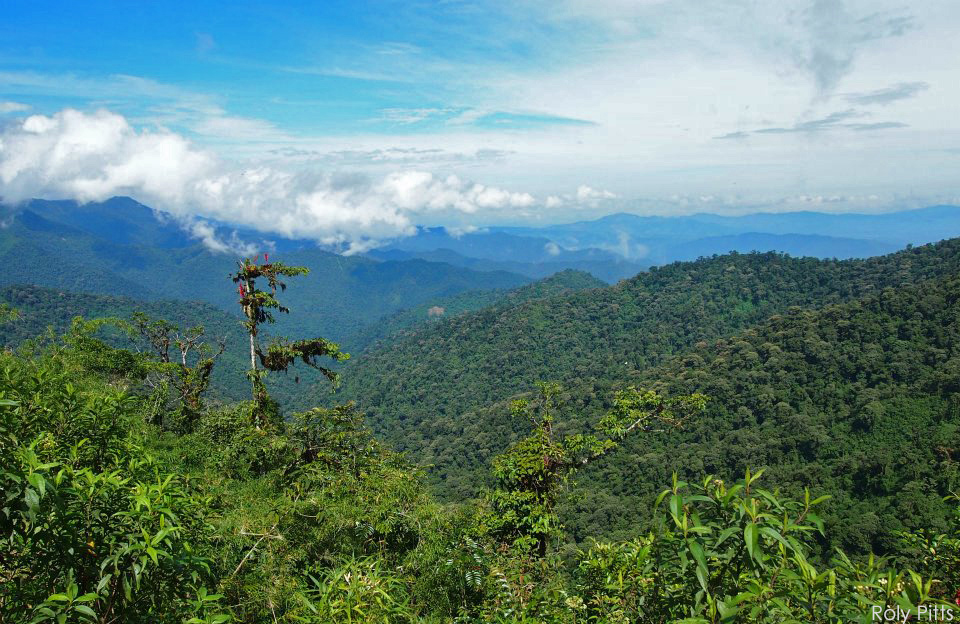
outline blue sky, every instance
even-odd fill
[[[956,114],[960,85],[960,6],[952,0],[906,3],[883,0],[787,0],[770,4],[741,0],[558,0],[554,2],[202,2],[190,4],[156,2],[30,2],[7,0],[0,28],[0,193],[7,203],[37,196],[92,200],[123,193],[187,218],[211,217],[289,234],[358,243],[408,231],[416,223],[480,226],[492,223],[544,223],[596,216],[618,210],[662,214],[802,209],[874,211],[938,202],[960,203],[960,123]]]
[[[470,75],[483,72],[532,72],[560,65],[563,57],[551,42],[577,40],[560,25],[537,20],[538,7],[520,8],[505,4],[380,2],[256,3],[199,3],[186,12],[179,3],[145,2],[53,2],[38,10],[36,2],[14,2],[5,9],[2,60],[6,70],[64,75],[94,81],[112,77],[137,77],[165,85],[171,100],[191,94],[234,115],[267,121],[292,132],[334,134],[402,132],[437,132],[456,120],[475,128],[538,128],[552,124],[580,124],[589,122],[533,110],[476,109],[484,94],[470,84]],[[57,93],[44,87],[8,86],[40,110],[68,106],[83,108],[94,102],[88,89]],[[146,87],[123,96],[112,92],[97,103],[144,122],[153,121],[160,87],[152,95]]]

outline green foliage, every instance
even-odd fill
[[[401,335],[410,335],[426,324],[442,322],[453,317],[491,307],[506,309],[518,306],[532,300],[606,287],[606,283],[585,272],[573,270],[564,270],[532,283],[510,289],[472,290],[444,297],[432,298],[421,304],[406,308],[384,317],[351,335],[345,342],[357,353],[377,344],[383,345],[395,340]]]
[[[35,356],[0,354],[0,537],[0,617],[6,620],[164,622],[462,622],[862,621],[871,604],[909,609],[950,598],[958,561],[953,549],[960,526],[936,537],[936,553],[914,552],[915,540],[903,549],[904,565],[918,565],[919,574],[896,571],[877,558],[851,559],[838,552],[829,566],[812,557],[826,527],[817,510],[828,502],[806,496],[799,503],[758,487],[757,473],[730,487],[714,477],[692,486],[678,480],[647,508],[659,512],[652,533],[621,544],[598,543],[566,564],[557,549],[541,550],[539,540],[564,541],[555,502],[575,473],[633,438],[654,436],[658,428],[701,419],[704,397],[674,397],[628,389],[618,395],[591,435],[563,431],[568,413],[556,384],[542,384],[539,399],[515,404],[515,415],[533,422],[534,432],[495,462],[501,493],[479,505],[441,506],[430,500],[419,473],[373,439],[353,404],[309,410],[272,429],[256,429],[248,403],[202,411],[194,432],[179,435],[144,426],[145,400],[109,383],[119,378],[97,358],[79,357],[82,341]],[[903,538],[921,540],[927,532]]]
[[[81,317],[75,317],[69,331],[61,338],[66,348],[61,354],[66,364],[75,369],[106,377],[112,382],[136,383],[142,381],[152,369],[152,362],[148,357],[128,350],[114,347],[98,335],[104,328],[111,328],[120,333],[126,327],[122,320],[112,318],[86,320]]]
[[[382,560],[374,557],[347,560],[335,569],[326,570],[318,577],[311,577],[313,586],[306,590],[301,597],[309,612],[296,618],[297,621],[318,624],[330,622],[368,623],[375,624],[406,623],[420,621],[410,603],[408,588],[410,579],[400,577],[393,571],[385,570]]]
[[[0,324],[6,323],[20,319],[20,314],[18,310],[5,303],[0,303]]]
[[[122,392],[70,373],[74,361],[55,355],[30,363],[9,355],[0,355],[0,492],[2,496],[0,520],[0,619],[7,621],[117,621],[136,622],[181,621],[199,614],[215,614],[215,605],[207,604],[201,610],[184,597],[191,587],[199,591],[210,578],[209,563],[195,548],[210,538],[209,525],[204,521],[205,503],[182,478],[167,472],[141,449],[135,437],[138,400]],[[110,355],[95,347],[93,355],[78,360],[113,378],[116,367],[103,365]],[[81,325],[71,344],[75,349],[89,346]]]
[[[815,534],[824,532],[823,522],[814,509],[829,497],[812,498],[806,492],[802,501],[789,500],[756,486],[762,471],[752,474],[748,471],[745,478],[728,488],[723,481],[710,476],[694,486],[674,478],[673,485],[657,498],[656,509],[664,508],[655,533],[626,544],[597,543],[582,555],[576,575],[589,617],[603,622],[789,622],[870,622],[872,607],[895,608],[917,614],[917,606],[943,606],[932,594],[933,581],[909,571],[894,572],[872,557],[858,564],[839,551],[832,564],[817,566],[810,560]]]
[[[236,401],[250,395],[250,383],[244,383],[244,374],[249,368],[249,357],[244,359],[243,351],[248,348],[249,338],[235,317],[211,305],[193,301],[155,300],[138,300],[102,294],[88,294],[46,289],[35,286],[15,285],[0,289],[0,300],[10,302],[3,305],[21,310],[19,318],[0,324],[0,343],[11,348],[30,342],[51,328],[56,335],[69,331],[73,317],[131,319],[138,311],[153,319],[166,319],[176,327],[204,327],[206,335],[216,337],[215,343],[224,342],[226,347],[211,373],[207,396],[215,402]],[[500,287],[443,296],[446,291],[455,292],[456,288],[436,284],[436,275],[404,285],[404,293],[416,301],[426,297],[425,302],[375,322],[372,310],[378,309],[373,293],[358,295],[322,288],[325,311],[342,321],[339,315],[328,310],[356,296],[364,301],[364,308],[344,311],[354,325],[361,319],[368,319],[368,323],[347,335],[336,329],[351,350],[361,350],[371,343],[430,322],[435,322],[493,304],[514,306],[530,299],[601,286],[597,281],[585,274],[567,271],[535,283],[510,290]],[[270,394],[285,411],[309,409],[317,403],[319,395],[327,394],[325,385],[318,384],[323,373],[306,368],[295,375],[274,376],[263,380]],[[298,289],[287,294],[294,302],[303,300],[310,304],[296,314],[298,331],[308,330],[316,326],[309,318],[313,301]],[[101,337],[111,346],[132,349],[149,348],[149,344],[140,347],[141,338],[115,332]],[[442,307],[445,315],[432,317],[427,313],[431,307]],[[477,288],[487,288],[486,281],[474,280]],[[302,279],[301,287],[310,291],[309,279]],[[415,294],[426,286],[440,290]],[[391,302],[404,302],[406,297],[392,296]],[[325,319],[322,335],[329,335]],[[267,334],[267,328],[261,327],[260,338]],[[391,284],[379,284],[387,289]],[[281,319],[278,328],[284,329]]]
[[[933,587],[932,594],[944,601],[960,601],[960,496],[954,494],[947,497],[946,502],[953,504],[951,524],[946,532],[931,531],[929,527],[916,528],[912,531],[901,533],[896,557],[906,564],[912,564],[925,576],[936,577],[941,581]]]
[[[432,498],[422,472],[376,440],[355,403],[313,408],[260,427],[265,401],[220,405],[202,395],[213,373],[199,328],[136,316],[134,336],[145,338],[152,355],[134,350],[129,326],[114,320],[76,321],[62,339],[51,335],[18,352],[0,353],[0,621],[111,622],[581,622],[867,622],[873,607],[896,607],[918,616],[918,608],[949,605],[960,582],[960,512],[955,498],[942,499],[958,479],[953,454],[957,437],[960,280],[946,279],[874,294],[815,312],[795,309],[733,336],[691,345],[681,356],[603,383],[588,377],[567,386],[539,384],[539,395],[513,401],[507,428],[481,428],[499,419],[457,424],[472,445],[506,450],[493,461],[493,485],[482,500],[440,505]],[[260,384],[267,369],[284,369],[296,358],[327,355],[337,347],[321,340],[279,343],[275,365],[253,370]],[[497,309],[503,319],[523,307],[528,325],[546,332],[553,322],[539,299]],[[281,308],[273,288],[251,302],[266,314]],[[190,426],[167,426],[192,396]],[[763,489],[752,467],[763,465],[777,489]],[[624,538],[619,542],[589,540],[613,526]],[[731,306],[734,315],[752,315],[762,302]],[[671,486],[656,497],[664,470],[676,471]],[[762,267],[757,258],[733,258],[733,267]],[[420,420],[424,440],[445,427]],[[156,402],[165,382],[176,400]],[[254,362],[274,361],[254,343]],[[673,327],[677,350],[690,337]],[[483,458],[464,454],[459,471]],[[458,441],[447,453],[472,448]],[[878,543],[891,558],[874,557]],[[571,542],[591,544],[577,554]]]
[[[514,417],[529,420],[533,427],[533,433],[513,445],[493,461],[493,472],[497,486],[485,496],[489,509],[482,520],[482,530],[522,553],[532,552],[539,557],[547,556],[550,542],[562,536],[562,526],[556,513],[556,503],[561,489],[576,471],[613,450],[631,431],[644,429],[655,422],[678,426],[681,419],[702,408],[706,398],[699,395],[666,399],[652,392],[641,392],[633,388],[619,392],[610,413],[598,423],[599,434],[556,435],[554,422],[563,388],[557,383],[539,383],[540,394],[535,404],[523,399],[512,402],[511,411]]]
[[[335,383],[339,376],[332,370],[318,364],[318,358],[329,357],[337,361],[349,359],[349,354],[341,353],[338,345],[323,339],[306,340],[292,341],[279,340],[269,345],[266,351],[258,353],[261,365],[267,370],[279,372],[286,372],[290,366],[298,360],[318,370],[326,377]]]
[[[805,488],[833,495],[822,515],[835,528],[823,546],[826,558],[835,546],[856,554],[896,552],[900,547],[896,533],[925,527],[942,534],[948,525],[950,507],[941,501],[960,484],[953,448],[957,440],[957,355],[960,351],[960,280],[950,279],[882,292],[852,303],[816,311],[796,310],[768,321],[743,334],[713,342],[637,376],[637,381],[669,395],[701,391],[712,398],[703,414],[680,430],[667,431],[640,444],[628,439],[604,473],[589,469],[580,481],[584,489],[608,483],[622,483],[620,498],[602,504],[620,517],[620,531],[646,522],[637,507],[656,493],[651,483],[664,482],[674,470],[687,480],[709,472],[728,480],[751,466],[767,466],[767,476],[792,496],[800,496]],[[567,522],[582,536],[589,530],[590,509]]]
[[[345,370],[344,396],[356,398],[378,435],[419,462],[433,466],[428,473],[438,492],[448,500],[469,498],[491,484],[484,467],[500,449],[527,435],[505,407],[532,370],[564,381],[574,405],[566,433],[589,433],[612,408],[610,397],[628,385],[643,386],[670,397],[701,392],[712,397],[703,415],[683,427],[625,441],[602,466],[588,465],[559,511],[573,543],[584,544],[590,536],[624,539],[650,526],[644,506],[675,470],[688,480],[710,472],[730,481],[749,467],[768,467],[770,477],[792,496],[799,496],[805,487],[834,495],[822,514],[836,528],[820,547],[827,559],[835,546],[856,554],[894,552],[898,532],[924,526],[943,532],[949,509],[940,500],[959,485],[956,457],[959,370],[954,361],[960,348],[956,306],[960,285],[948,278],[921,280],[957,271],[958,241],[948,241],[883,258],[843,262],[798,260],[770,254],[733,255],[665,267],[610,289],[529,302],[514,309],[489,310],[445,321],[359,358]],[[838,300],[847,302],[811,310],[811,306]]]
[[[203,409],[202,396],[209,387],[214,364],[225,348],[225,340],[219,340],[219,350],[214,353],[204,339],[205,330],[201,325],[182,331],[177,325],[165,320],[154,320],[138,310],[133,315],[129,333],[146,341],[159,361],[153,367],[154,379],[150,379],[156,401],[151,421],[176,431],[185,432],[192,431]],[[166,410],[165,402],[167,390],[171,385],[175,395],[175,407],[164,423],[162,416]],[[179,358],[171,358],[170,350],[174,346],[179,353]]]
[[[225,344],[225,352],[218,357],[210,376],[210,384],[205,396],[213,404],[236,401],[249,397],[250,387],[243,375],[249,367],[249,357],[243,357],[250,340],[236,317],[204,303],[166,300],[145,301],[106,295],[85,294],[51,290],[32,286],[10,286],[0,290],[0,300],[5,300],[20,310],[20,319],[0,325],[0,344],[9,348],[50,343],[50,334],[60,335],[70,331],[73,318],[80,314],[87,319],[108,318],[125,319],[132,324],[136,313],[140,312],[152,319],[164,319],[176,327],[187,328],[203,326],[206,340],[211,344],[210,356],[218,352],[221,339]],[[313,405],[316,401],[306,389],[320,376],[311,369],[300,371],[299,377],[279,375],[265,381],[272,396],[288,410],[295,404]],[[112,347],[142,352],[151,352],[153,347],[141,337],[106,326],[94,334]],[[172,394],[165,399],[177,400]]]

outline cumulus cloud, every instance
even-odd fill
[[[548,209],[553,208],[561,207],[564,203],[563,199],[558,196],[552,195],[547,197],[545,201],[545,205]]]
[[[617,195],[607,190],[598,190],[586,185],[580,185],[576,192],[576,199],[581,202],[585,202],[606,199],[613,199],[617,197]]]
[[[584,184],[578,187],[574,193],[547,196],[542,204],[548,209],[554,209],[566,206],[582,206],[597,207],[602,201],[618,198],[616,194],[607,190],[599,190]]]
[[[219,236],[214,226],[207,222],[200,219],[186,220],[184,226],[191,236],[198,239],[211,250],[220,253],[231,253],[244,256],[252,256],[260,251],[265,246],[241,240],[235,230],[227,240]]]
[[[213,249],[224,251],[236,248],[237,242],[218,240],[209,224],[195,217],[202,216],[291,237],[312,238],[326,244],[339,244],[352,251],[364,250],[379,240],[414,233],[414,219],[428,213],[456,212],[471,214],[484,211],[524,208],[536,203],[534,196],[420,170],[395,171],[375,180],[359,174],[343,174],[265,164],[240,166],[199,148],[180,135],[164,130],[137,130],[122,116],[105,110],[88,113],[67,109],[50,116],[34,115],[0,130],[0,197],[9,204],[34,197],[70,197],[84,202],[103,200],[115,195],[129,195],[180,218],[192,233]]]
[[[461,227],[445,226],[444,229],[448,235],[456,239],[461,239],[464,235],[471,234],[483,231],[482,229],[472,225],[466,225]]]
[[[518,208],[529,207],[535,203],[534,197],[527,193],[515,193],[476,183],[465,182],[455,175],[440,179],[429,172],[419,171],[408,171],[388,174],[377,188],[378,193],[388,199],[390,203],[404,210],[415,212],[437,211],[452,208],[462,212],[473,213],[482,208],[498,208],[509,207]]]

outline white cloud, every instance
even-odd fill
[[[586,185],[580,185],[576,192],[576,199],[580,202],[588,202],[606,199],[613,199],[617,197],[617,195],[607,190],[598,190]]]
[[[193,217],[202,216],[291,237],[309,237],[328,244],[340,244],[354,251],[367,248],[378,240],[414,233],[414,219],[421,215],[448,212],[471,214],[531,207],[537,202],[532,195],[466,181],[455,175],[439,176],[427,171],[409,170],[391,172],[380,179],[266,164],[237,165],[199,148],[181,136],[167,131],[137,130],[122,116],[105,110],[89,113],[67,109],[51,116],[33,115],[0,131],[0,194],[5,202],[15,202],[33,197],[71,197],[83,202],[101,200],[116,195],[129,195],[183,219],[191,232],[216,251],[235,250],[238,242],[218,240],[209,224]]]
[[[534,197],[527,193],[517,193],[476,183],[465,182],[453,174],[442,179],[429,172],[421,171],[408,171],[388,174],[377,190],[392,204],[404,210],[416,213],[446,210],[452,208],[462,212],[473,213],[481,209],[521,208],[532,206],[535,202]]]
[[[465,226],[457,227],[445,226],[444,229],[451,237],[458,239],[465,235],[480,232],[482,231],[482,229],[472,225],[467,225]]]
[[[29,110],[31,107],[27,104],[11,101],[2,101],[0,104],[0,114],[5,114],[15,112],[20,112]]]
[[[204,220],[185,221],[185,229],[194,237],[198,239],[212,251],[222,253],[230,253],[243,256],[253,256],[264,246],[242,241],[234,230],[229,239],[224,240],[217,235],[216,228]]]

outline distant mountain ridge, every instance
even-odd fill
[[[754,251],[774,250],[798,257],[833,258],[839,259],[862,258],[884,255],[899,250],[899,245],[873,240],[866,240],[809,234],[777,234],[750,232],[748,233],[708,237],[692,241],[679,243],[672,247],[669,254],[673,260],[685,261],[715,255],[721,255],[732,252],[747,253]]]
[[[461,233],[441,227],[418,227],[415,235],[380,242],[381,246],[366,253],[366,257],[380,261],[426,260],[483,272],[504,271],[536,280],[566,269],[586,271],[610,283],[629,278],[652,266],[731,252],[772,251],[819,258],[861,258],[889,253],[910,244],[918,245],[960,235],[960,207],[944,205],[878,214],[801,212],[759,213],[735,217],[703,213],[683,216],[644,216],[620,212],[592,220],[545,226],[491,226]],[[125,197],[116,197],[101,203],[82,204],[72,201],[34,200],[14,210],[23,219],[34,217],[33,229],[51,231],[52,224],[69,227],[111,244],[158,249],[188,249],[200,243],[176,219]],[[252,243],[284,252],[338,251],[309,240],[284,238],[208,219],[203,222],[211,228],[218,240]],[[129,258],[134,263],[140,257],[134,252]]]
[[[632,262],[612,253],[596,249],[582,250],[575,252],[563,252],[563,258],[554,258],[532,262],[468,257],[450,249],[442,248],[426,251],[410,251],[390,248],[382,250],[372,250],[366,255],[382,260],[403,260],[415,258],[435,262],[442,262],[475,270],[488,271],[506,271],[520,274],[536,279],[544,278],[561,271],[570,270],[587,272],[609,284],[631,277],[650,266],[646,263]]]
[[[878,214],[801,212],[759,213],[740,216],[725,216],[706,213],[671,217],[617,213],[594,220],[540,227],[496,227],[491,230],[513,235],[546,237],[565,248],[587,247],[614,250],[633,260],[657,264],[732,251],[781,251],[793,254],[805,252],[804,246],[784,247],[790,239],[756,239],[751,242],[730,238],[728,247],[718,246],[717,237],[735,237],[748,234],[828,236],[836,240],[824,240],[809,248],[812,256],[824,258],[862,257],[875,251],[886,252],[906,246],[930,243],[960,235],[960,206],[939,205],[923,208]],[[853,241],[873,241],[883,246],[872,247]],[[761,246],[747,249],[750,244]]]
[[[0,286],[24,283],[79,292],[125,296],[146,300],[170,299],[200,300],[232,313],[236,307],[236,295],[227,275],[235,269],[235,255],[213,252],[181,231],[178,226],[157,217],[152,210],[127,198],[116,198],[104,203],[79,206],[74,202],[32,202],[18,209],[0,230],[0,262],[17,270],[0,274]],[[417,259],[382,262],[359,256],[342,256],[313,246],[294,247],[275,256],[287,263],[310,267],[311,273],[294,281],[284,299],[294,313],[290,318],[280,315],[277,332],[315,333],[334,340],[342,340],[386,314],[469,290],[509,289],[531,282],[530,278],[502,271],[480,271]]]

